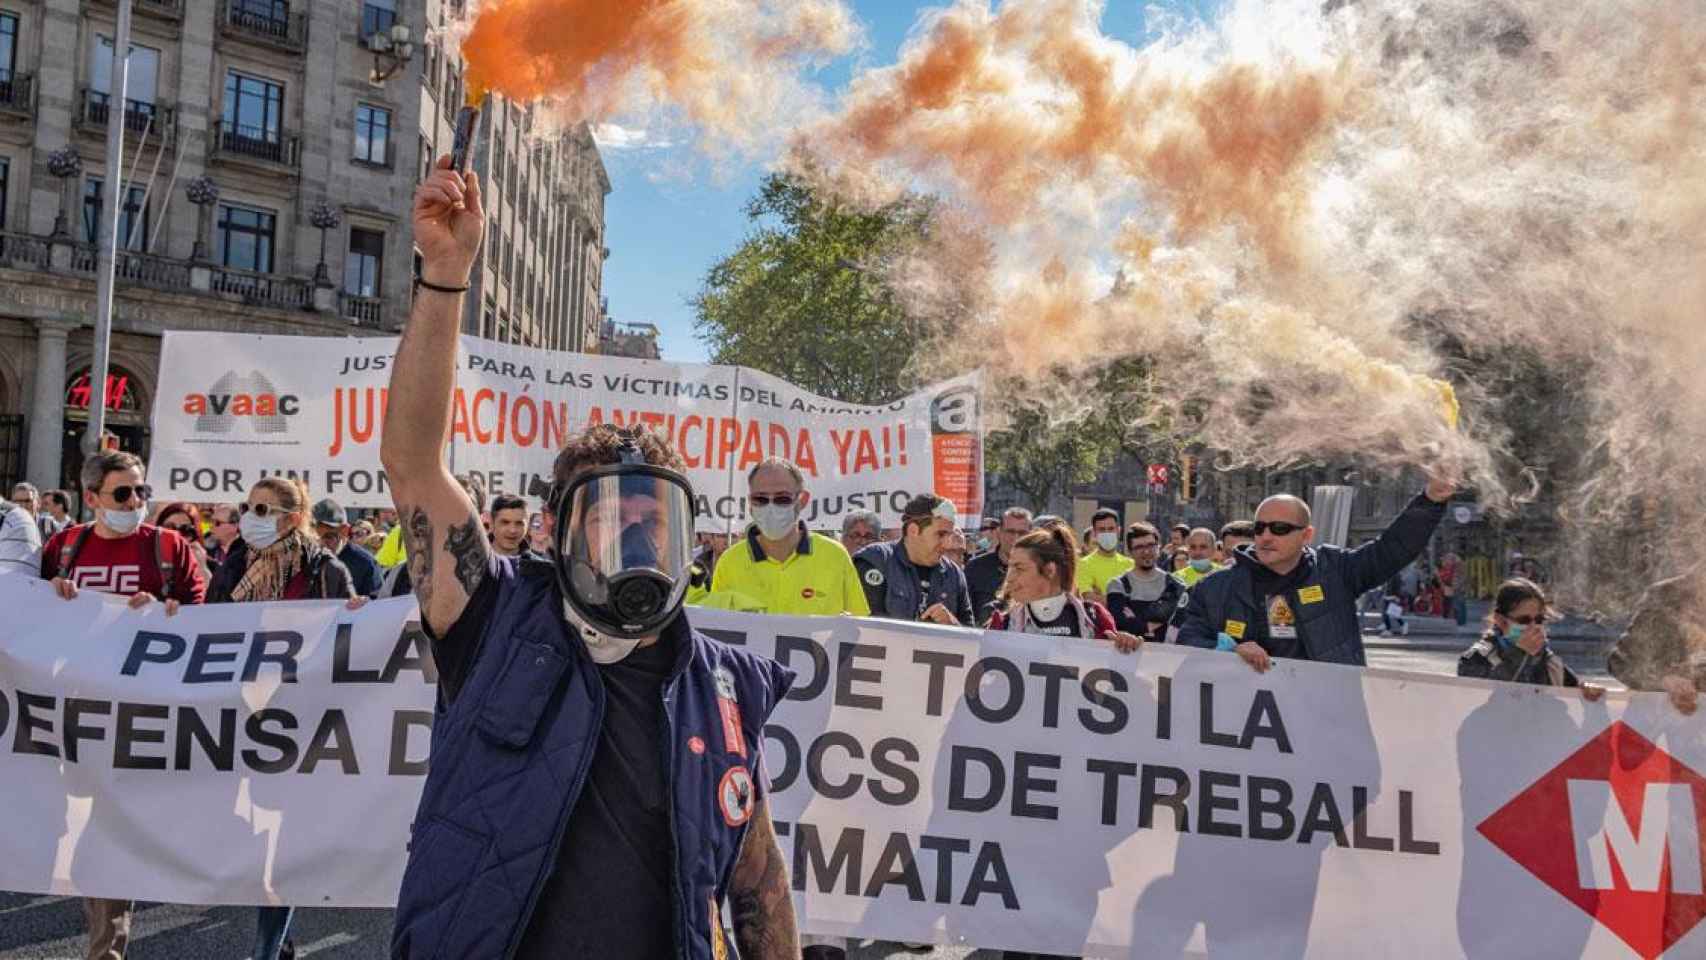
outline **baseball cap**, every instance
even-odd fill
[[[321,500],[313,505],[311,512],[312,521],[316,524],[323,524],[333,526],[342,526],[348,523],[346,512],[342,506],[330,498]]]

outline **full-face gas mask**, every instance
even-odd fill
[[[620,450],[621,462],[581,472],[561,492],[554,492],[553,558],[560,587],[573,613],[597,634],[632,640],[655,634],[680,612],[691,575],[695,508],[690,484],[681,473],[645,462],[638,446],[628,441]]]

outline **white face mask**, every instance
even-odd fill
[[[1055,596],[1032,602],[1028,604],[1031,613],[1034,618],[1044,621],[1053,621],[1061,615],[1067,605],[1068,599],[1065,594],[1057,594]]]
[[[633,652],[639,645],[642,638],[628,639],[606,636],[585,625],[578,617],[570,604],[565,600],[563,604],[565,618],[572,629],[579,632],[591,658],[596,663],[606,665],[621,661]]]
[[[272,516],[262,517],[253,512],[242,514],[239,523],[240,534],[247,545],[252,549],[263,550],[280,540],[276,517]]]
[[[1118,546],[1118,532],[1104,532],[1096,533],[1096,542],[1100,549],[1104,551],[1112,551]]]
[[[134,509],[126,510],[120,510],[100,508],[101,521],[108,527],[121,535],[127,535],[136,531],[142,523],[146,515],[146,504],[142,504]]]
[[[797,526],[797,515],[795,505],[767,505],[753,508],[752,512],[754,520],[762,537],[769,540],[779,540],[787,536]]]

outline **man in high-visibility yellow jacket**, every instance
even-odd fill
[[[731,544],[715,564],[710,595],[730,594],[755,600],[771,614],[828,615],[840,614],[869,615],[869,606],[852,562],[845,548],[832,538],[809,532],[799,517],[810,496],[803,488],[803,473],[790,461],[774,457],[762,461],[749,472],[748,510],[754,521],[742,540]]]
[[[1215,564],[1213,557],[1218,542],[1213,531],[1206,528],[1198,528],[1191,531],[1186,540],[1186,554],[1188,561],[1177,565],[1172,575],[1187,587],[1194,587],[1203,578],[1224,568]]]

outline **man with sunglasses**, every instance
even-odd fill
[[[210,513],[211,526],[210,531],[212,544],[208,549],[209,562],[216,570],[229,555],[233,545],[240,537],[240,508],[236,504],[220,503]]]
[[[1010,553],[1015,543],[1032,530],[1033,516],[1030,510],[1016,506],[1004,510],[993,533],[994,548],[972,558],[964,567],[976,623],[980,626],[988,623],[993,613],[997,595],[1006,579]]]
[[[1232,567],[1201,580],[1181,601],[1176,620],[1180,642],[1204,648],[1233,650],[1258,672],[1266,672],[1275,657],[1364,666],[1366,660],[1356,603],[1357,597],[1388,580],[1422,552],[1443,517],[1446,503],[1456,488],[1448,481],[1435,477],[1377,539],[1353,550],[1330,545],[1308,546],[1315,533],[1308,503],[1289,495],[1270,497],[1259,506],[1254,524],[1255,544],[1234,551]]]
[[[53,536],[42,550],[40,576],[51,582],[58,596],[70,601],[82,590],[127,595],[134,610],[163,599],[167,616],[174,615],[181,603],[202,604],[208,584],[189,542],[176,532],[144,523],[150,489],[144,482],[144,463],[135,455],[120,451],[103,451],[84,460],[81,476],[84,502],[96,518],[90,523],[68,527]],[[88,957],[95,960],[124,957],[130,936],[132,905],[128,900],[85,898],[83,904],[89,932]]]
[[[710,589],[711,597],[743,596],[759,603],[767,613],[807,615],[870,614],[866,598],[847,550],[831,537],[809,532],[800,517],[811,495],[803,489],[803,474],[794,463],[773,456],[754,466],[748,473],[748,508],[752,521],[741,540],[723,553],[714,566]]]

